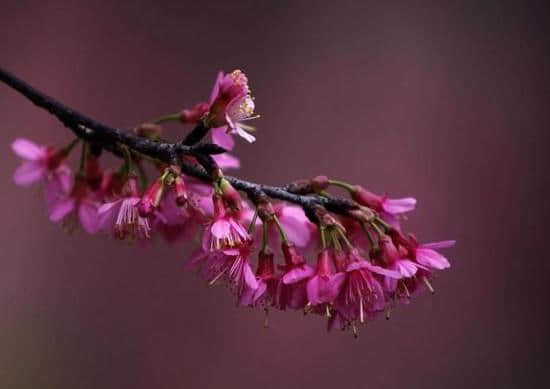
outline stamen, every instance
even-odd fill
[[[423,276],[422,279],[425,284],[431,293],[431,294],[435,294],[435,290],[427,278],[428,277]]]

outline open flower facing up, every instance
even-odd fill
[[[242,122],[253,118],[255,106],[253,99],[250,94],[250,89],[248,85],[248,79],[242,71],[238,70],[234,70],[233,72],[226,74],[219,72],[209,100],[209,111],[206,117],[206,122],[207,126],[213,128],[225,126],[228,133],[232,133],[240,136],[250,142],[255,142],[255,137],[248,133],[254,129]]]
[[[245,124],[244,122],[258,117],[254,115],[255,106],[248,83],[248,79],[242,71],[238,70],[226,74],[220,71],[215,82],[208,102],[200,102],[190,109],[184,109],[179,116],[182,122],[187,123],[202,123],[208,129],[222,128],[229,134],[234,134],[239,136],[251,143],[255,141],[255,137],[249,133],[255,131],[254,127]]]
[[[103,204],[98,211],[101,228],[118,239],[127,239],[132,240],[149,238],[151,229],[147,218],[140,215],[138,208],[141,198],[138,193],[137,189],[137,185],[135,177],[129,177],[123,188],[121,196],[113,201]]]

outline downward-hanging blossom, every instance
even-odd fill
[[[122,195],[113,201],[105,203],[99,208],[98,212],[102,229],[108,232],[116,238],[121,240],[125,239],[134,240],[139,239],[141,240],[149,238],[151,230],[148,219],[140,215],[138,208],[141,199],[137,190],[137,185],[135,177],[129,177],[122,191]]]
[[[212,220],[205,229],[203,236],[202,245],[204,251],[212,251],[239,248],[251,241],[249,235],[241,224],[226,207],[221,196],[216,194],[213,198],[214,212]]]
[[[52,196],[48,202],[49,213],[49,217],[52,222],[58,222],[64,219],[69,215],[74,212],[78,218],[81,225],[86,232],[93,234],[99,231],[100,225],[100,221],[98,211],[100,204],[98,195],[87,186],[86,178],[83,176],[76,176],[73,187],[70,193],[63,193],[63,188],[52,189],[56,194]],[[47,185],[58,185],[56,181],[52,181]]]
[[[400,215],[413,211],[416,205],[416,199],[412,197],[409,197],[394,199],[379,195],[369,191],[358,185],[354,185],[350,193],[353,199],[362,205],[369,207],[375,211],[380,213],[381,217],[388,223],[396,227],[399,226],[398,220]]]
[[[297,310],[326,317],[329,329],[352,329],[356,335],[358,326],[384,312],[388,319],[392,310],[401,303],[408,303],[422,290],[434,291],[432,284],[438,272],[450,268],[450,261],[438,250],[454,246],[454,240],[420,244],[413,235],[405,233],[400,224],[405,214],[415,209],[416,199],[409,197],[395,199],[376,194],[365,188],[321,175],[279,187],[253,183],[224,175],[224,170],[241,166],[239,161],[232,153],[237,135],[252,143],[255,139],[246,121],[254,118],[255,106],[246,75],[238,69],[230,73],[219,72],[208,101],[138,126],[131,133],[123,134],[118,130],[95,124],[43,96],[35,96],[34,102],[48,101],[48,107],[80,137],[66,147],[57,149],[38,145],[26,139],[16,139],[11,148],[23,161],[14,174],[15,184],[26,186],[36,182],[43,185],[49,219],[54,222],[77,221],[88,234],[104,231],[115,238],[146,242],[154,235],[161,235],[167,242],[191,244],[200,241],[187,266],[195,268],[209,285],[224,284],[233,291],[238,305],[263,309],[267,315],[268,309]],[[177,121],[196,126],[187,136],[175,143],[166,142],[162,133],[164,121]],[[79,169],[74,176],[66,161],[78,141],[83,144]],[[105,152],[111,152],[123,160],[118,169],[102,169],[98,161]],[[317,252],[316,266],[307,261],[312,252]],[[334,189],[345,189],[347,197],[337,196]]]
[[[315,272],[313,268],[306,263],[303,257],[297,251],[295,247],[292,243],[286,241],[282,243],[282,248],[285,264],[281,266],[282,274],[277,286],[276,299],[277,306],[281,309],[291,308],[292,309],[301,309],[305,307],[307,303],[307,283],[309,279]]]

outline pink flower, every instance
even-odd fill
[[[232,249],[210,252],[212,251],[201,251],[190,261],[193,266],[199,265],[201,268],[201,274],[211,285],[222,279],[228,282],[232,285],[237,296],[240,300],[245,291],[253,291],[258,289],[258,283],[250,265],[249,258],[251,253],[251,249],[249,245],[236,249]]]
[[[12,142],[12,150],[25,161],[17,168],[14,174],[14,180],[17,185],[26,186],[43,179],[50,180],[57,180],[61,185],[63,189],[69,190],[71,183],[70,169],[63,163],[68,153],[66,149],[56,151],[48,147],[40,146],[29,140],[20,138]]]
[[[219,195],[213,195],[214,211],[213,219],[204,231],[202,243],[203,250],[208,251],[223,250],[241,247],[250,241],[250,237],[244,228],[226,209],[222,199]]]
[[[77,176],[71,193],[64,193],[62,188],[55,189],[49,188],[53,192],[49,194],[48,208],[49,210],[49,217],[52,222],[58,222],[65,218],[74,211],[77,216],[84,230],[91,234],[98,232],[100,225],[98,213],[99,203],[97,195],[88,188],[86,178],[82,176]],[[59,185],[56,180],[52,180],[46,185],[50,187]]]
[[[319,253],[315,274],[307,281],[307,294],[309,303],[314,306],[319,305],[331,304],[335,299],[339,293],[342,285],[345,279],[345,273],[341,272],[334,274],[330,266],[330,258],[329,251],[325,249]]]
[[[138,194],[136,181],[134,177],[130,177],[124,186],[121,197],[110,202],[103,204],[98,210],[101,228],[110,233],[117,239],[128,239],[132,240],[139,239],[145,239],[150,237],[150,228],[148,219],[140,216],[138,209],[138,205],[141,199]]]
[[[235,144],[231,134],[229,134],[225,131],[225,127],[219,127],[211,130],[211,134],[212,142],[220,146],[229,151],[233,149]],[[240,167],[240,163],[239,159],[230,153],[226,152],[221,154],[215,155],[212,156],[220,168],[224,170],[227,169],[236,169]]]
[[[369,317],[373,316],[377,312],[383,310],[386,304],[385,296],[382,287],[374,275],[389,276],[400,277],[397,273],[372,264],[360,257],[356,250],[349,250],[347,260],[346,277],[339,295],[334,303],[335,310],[348,322],[353,322],[358,321],[362,323]]]
[[[250,306],[262,305],[266,308],[274,304],[277,288],[278,278],[274,270],[273,254],[267,247],[259,252],[257,272],[256,272],[257,288],[246,288],[239,302],[241,305]]]
[[[420,267],[421,268],[427,270],[426,267],[407,258],[407,251],[403,246],[401,251],[395,246],[391,238],[386,235],[380,239],[381,257],[387,268],[399,274],[399,277],[385,276],[384,281],[385,288],[389,291],[394,291],[397,285],[397,280],[403,278],[409,278],[414,277]]]
[[[414,210],[416,203],[416,199],[411,197],[393,199],[375,194],[356,184],[351,192],[352,198],[360,204],[368,207],[378,212],[385,221],[394,227],[398,227],[398,216],[404,213]]]
[[[256,138],[247,132],[254,129],[242,122],[252,118],[255,106],[251,96],[247,78],[244,73],[239,70],[234,70],[232,73],[226,74],[219,72],[209,100],[209,110],[206,120],[208,126],[213,128],[218,127],[226,127],[228,133],[232,133],[240,136],[250,142],[254,142]]]
[[[308,301],[306,288],[308,279],[316,273],[313,268],[306,264],[302,256],[298,254],[294,245],[288,242],[283,242],[282,249],[285,260],[285,265],[281,266],[283,274],[277,286],[276,297],[276,305],[281,309],[291,308],[292,309],[300,309],[305,307]]]
[[[209,104],[205,102],[202,102],[197,104],[190,109],[185,109],[180,113],[180,118],[183,123],[198,123],[205,115],[208,111],[209,107]]]
[[[293,242],[299,248],[304,249],[310,246],[314,240],[316,229],[315,225],[309,221],[302,208],[284,203],[275,203],[273,207],[274,214],[278,219],[286,234],[289,241]],[[272,223],[268,223],[269,233],[269,242],[274,246],[280,246],[280,234],[278,228]],[[243,209],[242,213],[243,222],[247,225],[251,223],[255,212],[251,209]],[[258,235],[261,235],[263,229],[259,228],[256,230]],[[256,224],[257,227],[262,224],[258,217]]]
[[[443,256],[433,249],[438,249],[452,247],[457,242],[453,240],[446,240],[448,241],[443,241],[431,243],[426,243],[416,246],[415,253],[415,258],[418,263],[427,267],[431,269],[438,270],[442,270],[450,267],[450,262]]]

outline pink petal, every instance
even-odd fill
[[[116,219],[121,207],[123,199],[118,199],[118,200],[101,205],[98,209],[98,213],[100,229],[110,233],[114,232],[115,223]]]
[[[214,221],[210,228],[210,230],[213,236],[218,239],[223,239],[229,236],[230,235],[230,231],[231,225],[229,221],[225,219],[220,219],[215,221]]]
[[[49,210],[49,219],[53,222],[57,222],[61,220],[75,208],[75,202],[73,198],[68,197],[60,199],[51,206]]]
[[[314,269],[307,265],[302,265],[304,266],[297,267],[289,271],[283,275],[282,280],[283,284],[292,284],[302,280],[311,277],[315,273]]]
[[[34,161],[45,158],[46,153],[45,148],[36,144],[29,140],[20,138],[15,140],[12,144],[12,149],[16,155],[24,159]]]
[[[314,305],[321,304],[322,302],[319,295],[320,295],[320,278],[319,276],[315,276],[308,280],[306,288],[309,302]]]
[[[254,290],[258,288],[258,283],[256,278],[249,264],[245,264],[243,268],[244,276],[245,284],[246,282],[247,287]]]
[[[397,216],[387,212],[382,211],[381,213],[380,211],[380,216],[382,219],[384,221],[389,225],[394,228],[398,230],[401,230],[399,219]]]
[[[433,249],[448,248],[453,246],[456,244],[456,240],[444,240],[446,241],[442,241],[430,243],[421,244],[419,248]]]
[[[211,130],[211,135],[213,143],[214,143],[228,150],[232,150],[234,148],[235,142],[232,136],[226,132],[225,127],[220,127]]]
[[[250,143],[251,143],[255,142],[256,138],[248,132],[243,129],[237,124],[235,128],[235,131],[237,135],[238,135]]]
[[[416,258],[417,262],[428,267],[441,270],[450,267],[450,264],[446,258],[437,252],[431,249],[418,248],[416,251]]]
[[[46,172],[46,168],[44,164],[40,161],[26,161],[21,164],[16,170],[13,177],[15,184],[23,186],[27,186],[39,180],[43,177]]]
[[[307,246],[311,239],[312,233],[311,225],[301,208],[293,206],[284,206],[280,214],[279,219],[289,238],[295,245],[302,248]]]
[[[223,79],[224,75],[223,71],[220,71],[218,74],[215,82],[209,99],[209,103],[210,105],[214,102],[218,95],[219,94],[220,84]]]
[[[238,234],[242,239],[249,239],[249,236],[247,230],[238,222],[232,219],[230,219],[230,223],[232,227]]]
[[[236,169],[240,168],[240,160],[236,157],[228,153],[224,153],[222,154],[214,155],[212,156],[220,168],[225,169]]]
[[[85,231],[91,234],[94,234],[98,232],[100,227],[100,220],[98,214],[98,209],[97,205],[91,202],[87,201],[81,201],[78,211],[80,223]]]
[[[73,183],[73,177],[71,169],[66,165],[63,164],[58,167],[53,174],[51,179],[57,180],[61,188],[64,193],[69,193],[72,187]]]
[[[402,260],[398,260],[396,264],[398,269],[399,269],[400,274],[405,277],[411,277],[415,275],[418,269],[415,263],[409,260],[403,259]]]
[[[253,299],[252,303],[254,303],[261,297],[262,297],[265,292],[267,288],[267,283],[262,281],[263,282],[259,282],[258,287],[255,291],[253,295]]]
[[[405,198],[395,199],[385,199],[382,204],[383,210],[391,214],[399,214],[411,211],[415,208],[416,203],[416,199],[410,197]]]
[[[376,265],[374,265],[369,262],[365,260],[354,262],[350,264],[346,267],[346,272],[362,269],[364,268],[372,272],[389,277],[398,279],[402,278],[399,272],[381,267]]]

